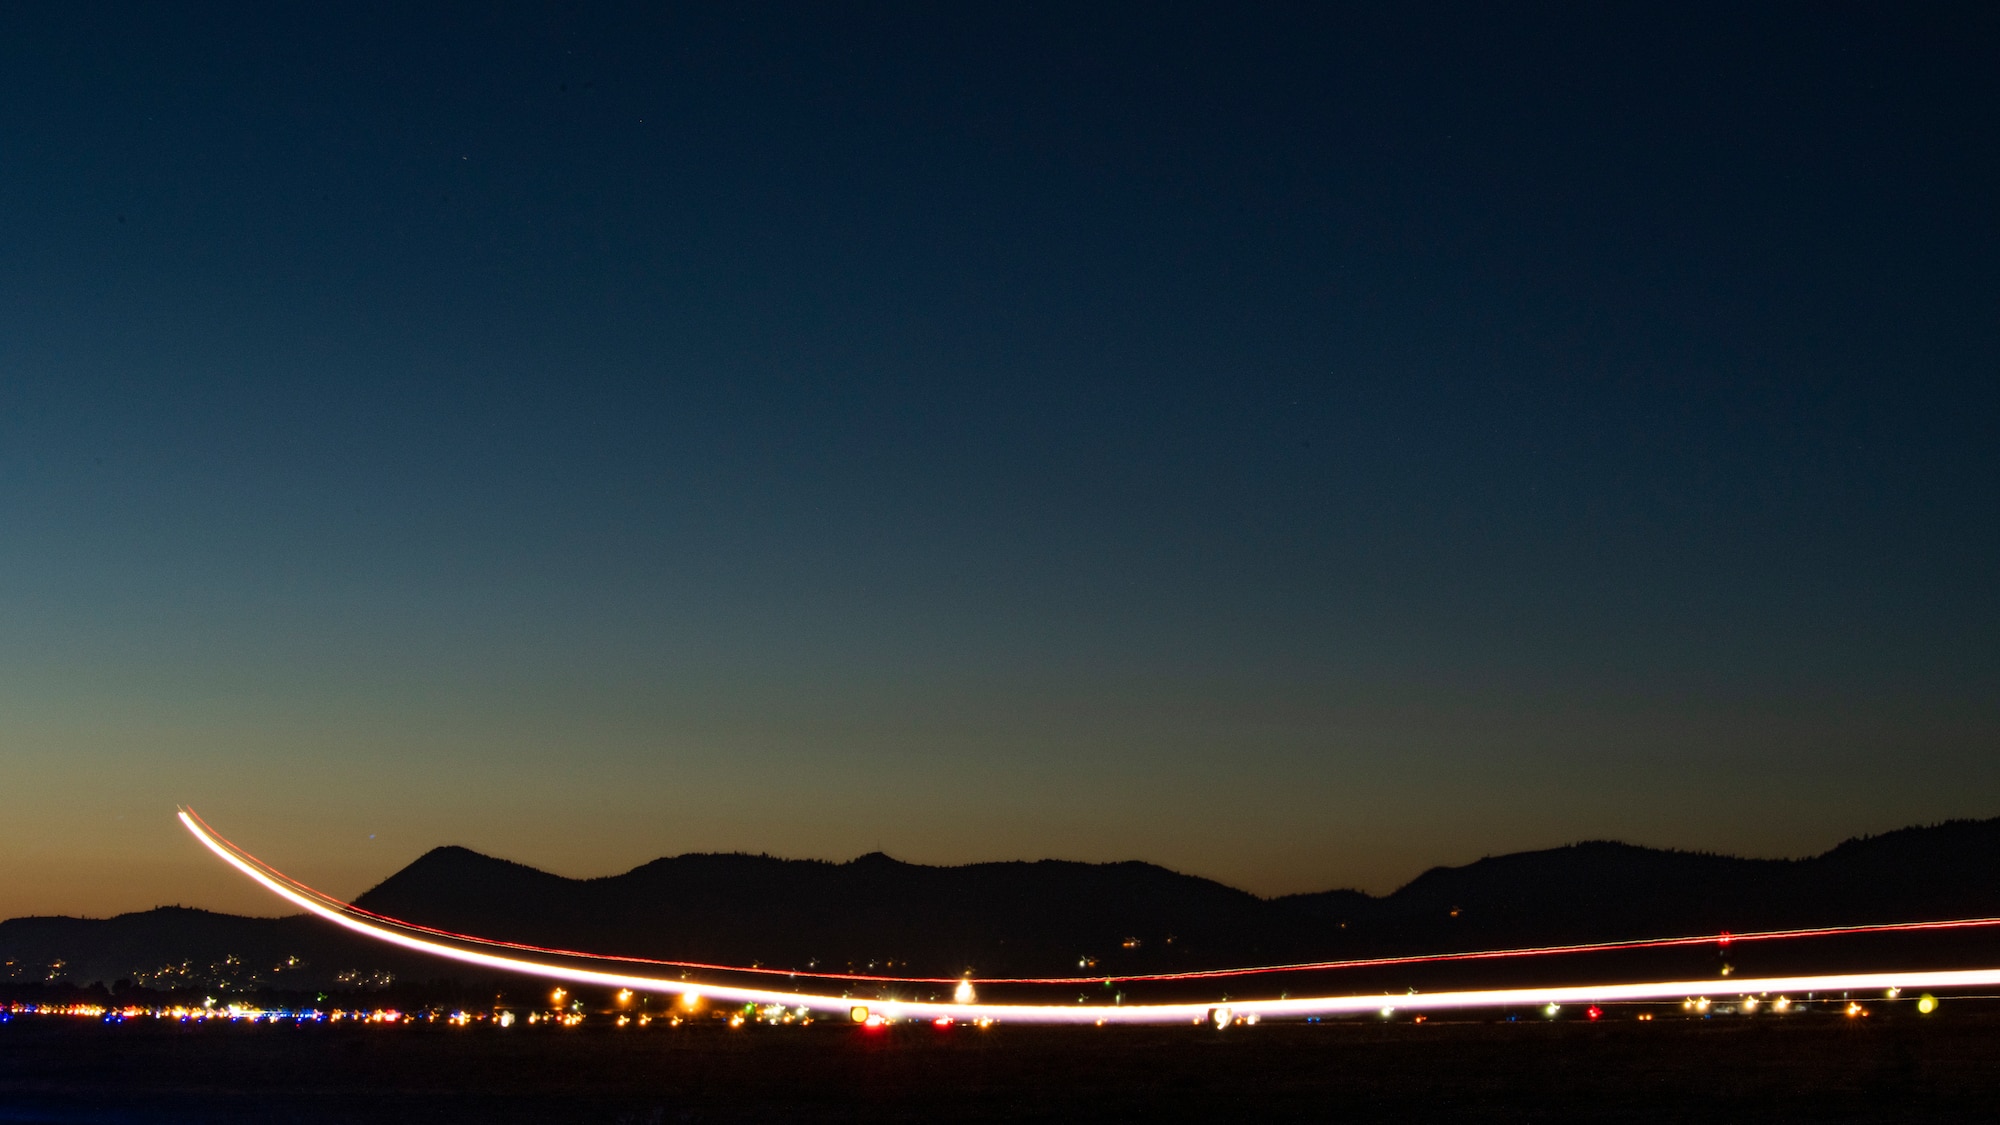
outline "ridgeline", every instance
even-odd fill
[[[840,863],[733,854],[694,854],[656,860],[620,875],[572,880],[454,846],[434,849],[361,896],[357,905],[381,914],[461,933],[618,955],[900,975],[1111,975],[1312,960],[1711,933],[2000,915],[2000,819],[1950,822],[1848,841],[1817,857],[1764,861],[1595,841],[1435,868],[1385,897],[1345,889],[1270,899],[1146,863],[1008,862],[939,867],[905,863],[877,853]],[[398,979],[449,980],[491,975],[354,937],[308,915],[265,920],[168,907],[103,919],[30,917],[0,922],[0,981],[92,983],[125,980],[150,988],[369,988]],[[2000,933],[1981,932],[1952,942],[1953,955],[2000,964]]]

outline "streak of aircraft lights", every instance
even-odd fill
[[[283,874],[222,837],[190,809],[185,811],[211,836],[269,876],[332,907],[400,929],[481,946],[589,960],[693,970],[890,984],[905,984],[1088,985],[1131,982],[1171,982],[1438,963],[1710,945],[1727,945],[1774,940],[2000,927],[2000,917],[1775,930],[1485,950],[1292,963],[1263,966],[1156,973],[1033,977],[926,977],[745,966],[596,953],[470,935],[382,915],[337,898]]]
[[[1662,1000],[1695,996],[1940,989],[2000,986],[2000,968],[1933,971],[1886,971],[1777,977],[1634,982],[1389,994],[1358,994],[1142,1004],[1044,1004],[877,999],[866,1006],[886,1019],[986,1019],[1034,1023],[1227,1023],[1230,1018],[1294,1018],[1393,1011],[1398,1008],[1432,1011]],[[825,1012],[856,1011],[861,998],[605,971],[461,948],[394,929],[403,923],[355,916],[336,900],[327,899],[227,843],[187,808],[178,817],[195,838],[226,862],[283,899],[351,931],[407,949],[486,968],[608,988],[676,995],[691,994],[733,1002],[794,1005]],[[1861,928],[1860,933],[1992,923],[1984,919],[1961,923],[1915,923],[1904,926]],[[1212,974],[1129,979],[1198,979],[1203,975],[1247,975],[1301,967],[1285,966],[1269,969],[1222,970]],[[885,983],[957,983],[961,978],[864,978]],[[1500,956],[1568,952],[1595,947],[1548,947],[1529,951],[1500,951]],[[1855,931],[1835,929],[1820,931],[1776,931],[1767,936],[1804,936]],[[1056,983],[1059,979],[1016,978],[988,983]],[[1655,939],[1662,945],[1717,941],[1710,939]],[[470,939],[485,946],[522,949],[512,944]],[[716,971],[756,971],[726,966],[703,966]],[[1460,960],[1483,955],[1457,954],[1436,958]],[[1728,941],[1746,940],[1748,935],[1728,935]],[[1119,978],[1089,977],[1089,983]],[[1645,947],[1627,943],[1608,948]]]

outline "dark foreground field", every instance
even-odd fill
[[[1880,1017],[1570,1022],[1278,1025],[1230,1029],[952,1029],[904,1025],[883,1033],[830,1023],[807,1028],[647,1030],[206,1026],[25,1018],[0,1025],[0,1122],[655,1122],[757,1120],[1267,1119],[1557,1121],[1585,1120],[1992,1121],[2000,1118],[2000,1015],[1958,1009],[1927,1018],[1884,1012]]]

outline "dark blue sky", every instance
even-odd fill
[[[1140,6],[730,6],[341,8],[71,6],[0,13],[0,735],[12,792],[36,797],[0,829],[0,912],[247,904],[171,833],[177,800],[337,891],[356,891],[434,843],[459,842],[581,875],[691,849],[844,857],[879,846],[909,860],[1144,857],[1265,891],[1395,885],[1429,864],[1592,836],[1787,855],[1913,821],[1999,813],[2000,419],[2000,20],[1989,5]]]

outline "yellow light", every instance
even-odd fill
[[[551,1003],[559,1006],[567,995],[566,991],[560,988],[556,988],[551,994]]]
[[[1921,995],[1917,1003],[1917,1010],[1922,1014],[1928,1015],[1934,1012],[1939,1004],[1933,995],[1926,993]]]
[[[857,1023],[864,1023],[869,1019],[870,1013],[869,1009],[865,1006],[854,1006],[850,1012],[851,1019]]]
[[[961,979],[954,991],[954,1001],[961,1004],[971,1004],[976,998],[976,994],[970,979]]]
[[[616,999],[619,1004],[628,1004],[632,1000],[633,994],[632,990],[628,989],[621,989],[617,994]]]

